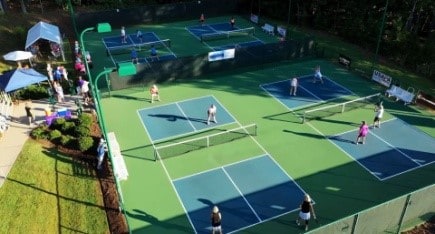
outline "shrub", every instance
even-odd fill
[[[93,138],[89,136],[83,136],[85,137],[80,137],[77,139],[78,143],[78,147],[81,152],[85,152],[86,151],[92,147],[94,143]]]
[[[64,118],[56,118],[50,126],[51,129],[62,130],[62,128],[66,121]]]
[[[57,130],[54,130],[50,132],[49,132],[48,136],[49,134],[49,140],[52,141],[53,141],[61,137],[62,135],[62,134],[59,130],[55,129]]]
[[[83,126],[84,125],[79,125],[74,128],[75,136],[78,137],[85,137],[90,135],[90,131],[89,127]]]
[[[79,121],[79,125],[85,126],[89,128],[92,124],[92,115],[91,115],[87,113],[83,113],[83,114],[79,116],[78,121]]]
[[[63,134],[73,134],[74,132],[74,130],[76,126],[74,122],[69,121],[65,121],[65,123],[61,126],[61,130]]]
[[[62,135],[60,138],[60,144],[63,146],[68,146],[72,141],[73,137],[69,135]]]
[[[18,99],[23,99],[21,100],[30,99],[40,99],[47,98],[48,96],[47,88],[41,85],[31,85],[27,87],[16,92],[15,93],[15,97]]]
[[[41,126],[39,126],[31,131],[30,136],[37,140],[46,139],[48,139],[48,131],[47,126],[43,125]]]

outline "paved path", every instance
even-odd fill
[[[35,116],[35,123],[31,126],[28,125],[28,120],[25,113],[25,103],[27,102],[22,101],[18,104],[14,105],[12,115],[11,113],[12,120],[8,129],[0,140],[0,187],[2,186],[16,159],[20,153],[23,146],[29,137],[30,130],[38,125],[37,124],[44,122],[44,115],[45,117],[44,109],[49,106],[48,100],[38,100],[31,103],[32,111]],[[57,109],[58,108],[66,107],[72,110],[77,110],[74,100],[79,97],[75,96],[67,96],[64,103],[56,104]]]

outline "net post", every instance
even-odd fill
[[[157,161],[158,157],[158,153],[156,148],[154,146],[154,161]]]
[[[207,148],[210,147],[210,136],[207,136],[206,140],[207,144]]]
[[[343,103],[341,111],[341,113],[344,113],[346,104],[347,103]]]

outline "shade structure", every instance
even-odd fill
[[[23,88],[24,88],[32,84],[33,84],[48,80],[48,77],[41,74],[33,69],[14,69],[16,70],[9,71],[2,75],[0,75],[0,90],[7,92],[9,92]]]
[[[30,59],[34,56],[33,55],[31,52],[25,51],[13,51],[8,53],[4,55],[3,54],[3,58],[8,61],[18,61]]]
[[[41,39],[43,39],[57,44],[60,45],[60,48],[63,61],[65,61],[65,57],[63,49],[63,43],[61,34],[59,29],[57,26],[44,22],[41,21],[36,24],[31,28],[28,31],[25,47],[25,50],[27,50],[36,42]]]

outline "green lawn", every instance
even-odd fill
[[[70,157],[58,153],[56,149],[47,149],[39,143],[28,139],[0,191],[0,199],[2,203],[0,209],[0,230],[5,233],[108,233],[108,224],[99,182],[95,175],[95,171],[86,167],[83,163],[74,160]]]

